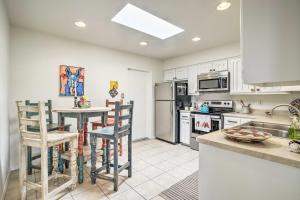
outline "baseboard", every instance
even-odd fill
[[[2,194],[1,199],[2,200],[6,199],[5,198],[6,193],[9,180],[9,179],[11,172],[12,171],[9,171],[5,181]]]

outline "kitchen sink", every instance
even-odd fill
[[[290,127],[289,125],[275,124],[271,123],[257,122],[251,122],[253,121],[246,123],[238,126],[238,127],[248,129],[253,129],[261,131],[264,131],[269,133],[277,137],[288,138],[289,136],[288,130]]]

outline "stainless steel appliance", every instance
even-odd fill
[[[191,114],[191,130],[190,145],[192,149],[199,150],[199,146],[197,140],[196,142],[196,137],[200,135],[205,134],[219,130],[223,128],[223,118],[222,114],[225,113],[229,112],[233,112],[233,102],[231,101],[205,101],[201,103],[208,105],[209,109],[209,113],[202,113],[199,111],[193,111]],[[195,119],[196,115],[210,115],[211,121],[211,123],[210,130],[206,131],[207,132],[196,130],[195,127]]]
[[[179,115],[181,114],[178,112],[186,106],[190,106],[191,102],[191,97],[183,94],[187,94],[187,88],[186,86],[186,91],[182,93],[182,85],[188,86],[186,82],[166,82],[162,83],[156,83],[155,86],[155,132],[156,138],[164,140],[173,143],[179,143],[179,133],[180,127],[179,122],[180,118]]]
[[[229,78],[230,75],[228,71],[214,71],[207,73],[203,73],[197,76],[197,87],[199,92],[225,92],[229,91],[230,85],[229,83],[230,77]]]
[[[184,96],[188,95],[188,83],[186,82],[180,82],[176,83],[176,92],[177,96]]]

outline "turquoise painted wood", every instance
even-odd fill
[[[118,176],[121,171],[125,169],[128,170],[128,177],[132,177],[132,130],[133,108],[133,104],[135,103],[131,100],[129,105],[120,105],[120,102],[116,102],[115,107],[115,117],[114,126],[109,128],[106,127],[89,132],[90,136],[91,158],[91,169],[90,176],[92,184],[96,184],[96,179],[97,177],[112,181],[114,184],[114,191],[118,191]],[[119,149],[118,141],[120,137],[124,137],[128,135],[128,160],[125,164],[121,165],[118,164],[118,147]],[[105,147],[106,149],[104,152],[102,162],[102,166],[97,169],[96,166],[97,159],[96,152],[97,138],[105,139],[108,140]],[[106,176],[102,176],[97,174],[104,170],[108,173],[110,173],[110,167],[113,167],[113,178],[108,177]],[[114,150],[113,163],[110,162],[110,143],[112,142],[114,146],[113,152]],[[128,114],[125,116],[120,116],[120,110],[128,110]],[[126,124],[120,127],[120,124],[125,124],[119,122],[123,120],[128,120],[128,124]]]

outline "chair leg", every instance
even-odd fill
[[[27,163],[28,165],[27,158],[27,147],[21,143],[20,148],[20,171],[19,169],[20,192],[21,200],[25,200],[26,198],[26,186],[25,184],[27,180]]]
[[[41,150],[41,186],[42,184],[41,192],[42,200],[47,200],[48,198],[48,149],[47,147],[43,147]]]
[[[131,177],[132,175],[132,136],[130,133],[128,136],[128,160],[129,164],[128,171],[128,177]]]
[[[118,191],[118,152],[119,154],[118,149],[118,139],[115,139],[114,142],[114,164],[113,162],[114,170],[114,179],[113,177],[114,183],[114,191]]]
[[[52,168],[53,163],[53,159],[52,161],[53,157],[53,147],[49,147],[48,150],[48,175],[51,175],[52,174],[53,166]]]
[[[32,174],[32,147],[28,146],[27,149],[27,174],[30,175]]]
[[[122,156],[123,154],[123,142],[121,137],[119,140],[119,155]]]
[[[91,183],[94,184],[96,183],[96,162],[97,158],[96,154],[97,138],[94,134],[90,134],[90,138],[91,154],[91,170],[90,175],[91,179]]]
[[[71,142],[71,147],[70,151],[71,155],[70,160],[70,164],[71,176],[73,180],[73,185],[72,183],[71,189],[74,190],[76,186],[77,180],[77,171],[76,173],[77,167],[77,143],[78,143],[77,141],[77,137],[74,137]]]
[[[69,167],[69,161],[68,160],[64,160],[65,168],[68,169]],[[70,146],[69,142],[66,142],[65,145],[65,151],[69,151],[69,146]]]
[[[59,154],[58,156],[59,150],[59,145],[55,145],[53,148],[53,171],[55,177],[56,175],[55,179],[56,177],[57,179],[57,174],[59,170],[58,165],[58,158]]]
[[[110,140],[108,139],[107,138],[106,143],[105,149],[106,149],[105,153],[106,159],[106,166],[107,164],[106,168],[106,172],[109,173],[110,173]]]

